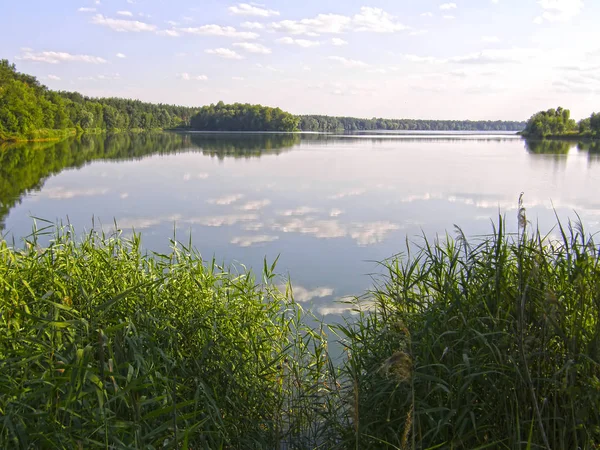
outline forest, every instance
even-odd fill
[[[348,117],[338,117],[319,115],[305,115],[300,117],[299,127],[301,131],[324,132],[345,131],[349,132],[356,131],[382,130],[431,131],[520,131],[524,129],[526,123],[517,121],[482,121],[460,120],[426,120],[404,119],[387,119],[377,118],[367,119]]]
[[[198,109],[179,106],[146,103],[136,100],[113,98],[90,98],[77,93],[51,91],[33,76],[17,72],[16,67],[5,60],[0,60],[0,140],[34,140],[55,139],[79,132],[108,130],[113,131],[163,129],[189,125],[190,119]]]
[[[600,138],[600,113],[593,113],[590,117],[577,122],[571,118],[570,110],[559,107],[556,109],[550,109],[546,111],[542,111],[535,114],[530,118],[521,134],[526,137],[537,138],[570,137],[577,138]]]
[[[42,84],[33,76],[21,73],[7,60],[0,60],[0,141],[15,140],[52,140],[86,132],[151,130],[181,128],[208,131],[275,131],[290,132],[294,131],[325,132],[384,130],[443,131],[519,131],[526,127],[523,122],[511,121],[427,120],[336,117],[319,115],[295,116],[278,108],[238,103],[228,105],[221,102],[197,108],[162,104],[154,104],[131,99],[111,98],[91,98],[76,92],[52,91]]]
[[[192,129],[205,131],[275,131],[292,132],[298,130],[298,118],[290,113],[285,112],[279,108],[273,108],[260,105],[243,104],[237,103],[228,106],[221,101],[216,104],[202,107],[192,119],[190,126]]]

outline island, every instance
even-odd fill
[[[546,111],[541,111],[533,115],[526,124],[525,128],[520,134],[525,137],[529,138],[550,139],[595,139],[600,138],[600,113],[593,113],[590,117],[577,122],[571,118],[570,110],[559,107],[556,109],[550,109]]]

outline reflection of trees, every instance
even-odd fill
[[[0,145],[0,231],[4,226],[4,220],[12,207],[20,201],[23,195],[32,190],[40,190],[47,178],[69,168],[79,168],[95,160],[110,160],[117,161],[137,159],[156,154],[167,154],[200,150],[204,154],[221,158],[230,157],[256,157],[270,153],[278,153],[299,143],[301,137],[291,134],[253,135],[243,134],[231,135],[217,134],[142,133],[138,134],[120,133],[120,134],[101,135],[84,134],[79,137],[58,142],[44,143],[24,143]]]
[[[567,154],[574,145],[573,141],[553,140],[525,140],[525,146],[528,152],[534,154],[539,154],[560,155]]]
[[[582,151],[586,151],[588,155],[588,160],[595,163],[600,162],[600,141],[595,140],[593,141],[583,141],[578,143],[578,150]]]
[[[194,133],[185,136],[189,137],[192,145],[201,149],[202,153],[222,159],[228,157],[241,158],[258,157],[264,154],[279,154],[282,150],[287,149],[299,144],[301,139],[298,134],[253,134],[243,133],[231,134],[209,133]]]

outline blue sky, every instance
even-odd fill
[[[0,7],[0,57],[16,63],[19,70],[36,75],[52,89],[75,90],[88,95],[129,97],[155,102],[201,105],[219,101],[260,103],[280,107],[294,113],[313,113],[367,117],[414,118],[526,119],[537,110],[562,105],[570,108],[577,119],[600,109],[600,0],[314,0],[247,3],[211,0],[62,0],[58,2],[36,1],[6,2]]]

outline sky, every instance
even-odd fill
[[[570,109],[577,120],[600,110],[600,0],[271,0],[263,4],[218,0],[26,0],[18,2],[4,0],[0,6],[0,57],[15,63],[19,71],[33,74],[51,89],[77,91],[90,96],[114,96],[195,107],[220,101],[275,105],[294,114],[319,114],[390,118],[524,120],[540,109],[562,106]]]

